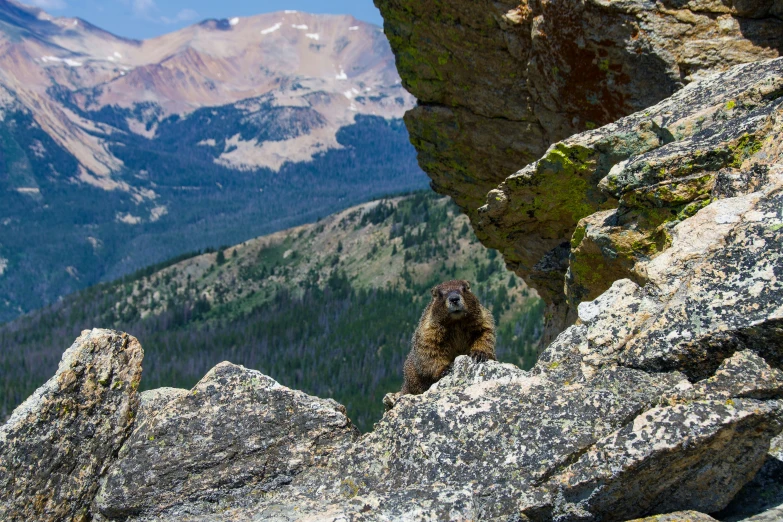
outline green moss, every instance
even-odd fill
[[[578,226],[574,232],[571,241],[571,245],[572,249],[576,249],[580,245],[586,234],[586,228],[583,226]]]
[[[733,148],[732,146],[733,160],[729,166],[739,168],[745,160],[751,157],[755,154],[762,148],[763,142],[754,135],[744,134]]]
[[[345,494],[348,498],[352,498],[358,495],[359,491],[358,485],[351,479],[344,479],[341,484],[345,489]]]
[[[579,146],[569,147],[562,143],[558,143],[540,160],[537,175],[541,177],[540,184],[533,201],[531,210],[543,221],[548,215],[563,216],[556,217],[555,221],[567,221],[563,218],[569,217],[574,223],[598,210],[598,206],[590,200],[588,179],[595,171],[597,154],[591,149]]]
[[[682,221],[693,216],[700,210],[710,204],[713,201],[710,199],[706,199],[702,200],[696,201],[689,204],[679,212],[676,218],[677,221]]]

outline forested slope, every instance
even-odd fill
[[[0,385],[0,412],[4,417],[53,373],[67,342],[83,329],[99,326],[121,329],[138,337],[146,351],[142,389],[164,386],[190,387],[219,361],[227,360],[262,371],[287,386],[325,397],[331,396],[347,406],[351,418],[365,431],[380,417],[382,394],[399,388],[402,378],[401,370],[416,323],[429,298],[429,288],[445,279],[462,278],[470,280],[476,293],[498,320],[498,353],[499,359],[527,367],[533,364],[542,321],[542,302],[515,276],[506,271],[498,254],[479,245],[466,219],[453,204],[428,192],[360,205],[315,223],[193,256],[183,256],[111,283],[98,285],[71,296],[53,306],[0,327],[0,371],[5,377]]]

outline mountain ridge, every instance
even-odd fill
[[[414,100],[402,89],[388,42],[379,28],[347,16],[281,12],[215,22],[205,21],[153,39],[138,41],[116,37],[77,19],[52,17],[45,12],[4,0],[0,5],[0,191],[8,202],[0,211],[0,258],[4,263],[0,281],[0,321],[8,320],[91,284],[112,279],[185,252],[246,239],[309,221],[376,196],[424,188],[427,181],[417,164],[400,117]]]

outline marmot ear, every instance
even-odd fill
[[[431,294],[433,298],[434,298],[438,297],[439,293],[438,287],[436,286],[431,289]]]
[[[466,291],[470,291],[470,283],[466,280],[464,280],[462,281],[463,285],[463,290]]]

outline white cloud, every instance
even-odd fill
[[[145,17],[150,16],[151,12],[156,11],[158,6],[155,4],[155,0],[130,0],[130,5],[135,15]]]
[[[174,24],[182,22],[186,22],[194,20],[198,18],[199,14],[195,10],[186,8],[179,11],[175,17],[171,18],[163,16],[161,17],[161,21],[166,24]]]
[[[45,10],[54,10],[63,9],[67,7],[66,1],[62,0],[23,0],[23,3],[33,6],[38,7]]]

